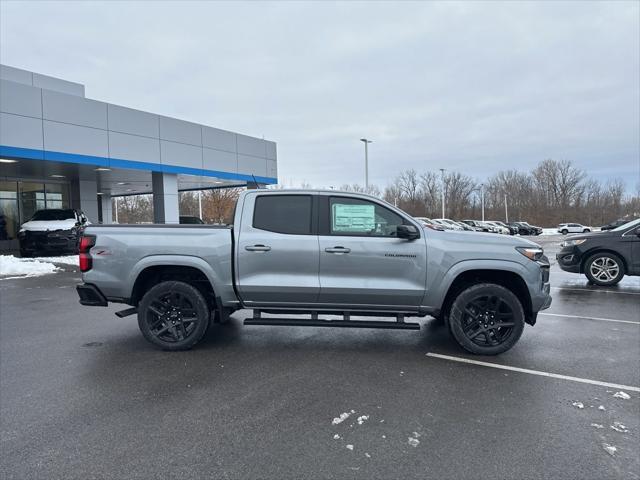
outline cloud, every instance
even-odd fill
[[[322,186],[363,181],[362,135],[374,140],[370,147],[371,181],[383,185],[403,168],[434,169],[444,166],[483,178],[503,168],[530,169],[543,158],[570,159],[593,176],[623,177],[633,189],[640,177],[640,4],[633,2],[448,2],[236,3],[206,2],[119,2],[101,3],[3,2],[0,6],[0,57],[4,63],[86,83],[87,96],[276,140],[278,144],[280,178],[296,184],[305,181]]]

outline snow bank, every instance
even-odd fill
[[[67,255],[69,256],[45,257],[36,257],[32,260],[37,260],[43,262],[64,264],[79,267],[79,255]]]
[[[51,263],[35,259],[19,258],[9,255],[0,255],[0,277],[14,276],[8,278],[23,277],[34,277],[54,273],[60,269]]]

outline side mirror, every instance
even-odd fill
[[[398,225],[396,230],[396,234],[398,238],[403,238],[409,240],[414,240],[420,237],[419,231],[415,226],[411,225]]]
[[[636,228],[635,232],[636,236],[640,237],[640,227]]]

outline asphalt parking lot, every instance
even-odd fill
[[[540,315],[536,327],[527,327],[518,345],[500,357],[473,357],[457,347],[444,329],[427,317],[420,332],[379,330],[241,326],[242,312],[238,312],[231,323],[211,328],[204,342],[190,352],[166,353],[154,349],[140,336],[134,316],[120,319],[112,314],[120,308],[81,308],[74,288],[80,273],[69,271],[36,278],[0,280],[0,402],[2,451],[0,477],[5,479],[198,478],[235,479],[284,478],[410,478],[461,479],[501,478],[640,479],[640,279],[627,277],[615,289],[589,286],[584,276],[563,272],[552,266],[553,306]],[[536,237],[552,259],[562,236]],[[459,361],[467,359],[509,367],[505,369]]]

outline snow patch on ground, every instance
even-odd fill
[[[598,408],[598,410],[603,411],[605,411],[606,410],[604,406],[602,405],[601,404]]]
[[[602,446],[605,451],[612,456],[614,456],[618,448],[607,443],[603,443]]]
[[[631,398],[627,393],[623,391],[619,391],[614,394],[613,397],[627,400]]]
[[[416,438],[412,437],[408,437],[408,441],[409,445],[414,446],[412,447],[416,447],[419,445],[420,441]]]
[[[336,440],[341,438],[340,435],[336,434],[332,437],[335,439],[336,439]]]
[[[347,444],[346,447],[347,449],[352,450],[354,449],[354,446],[351,444]]]
[[[54,273],[60,269],[51,263],[37,259],[30,259],[18,258],[11,255],[0,255],[0,276],[8,276],[4,279],[32,277],[35,277]]]
[[[589,425],[591,426],[598,429],[602,429],[605,427],[602,424],[592,423]]]
[[[351,412],[345,412],[341,414],[340,415],[340,416],[333,419],[332,422],[333,425],[337,425],[341,423],[352,415],[352,414],[356,412],[352,409]]]
[[[584,408],[584,404],[581,402],[573,402],[572,404],[573,406],[579,408],[577,409],[582,409]]]
[[[362,425],[365,421],[369,419],[369,417],[368,415],[364,415],[357,418],[357,423],[360,425]]]
[[[610,426],[610,428],[618,432],[622,433],[626,433],[629,431],[625,425],[624,425],[620,422],[614,422],[614,424]]]

